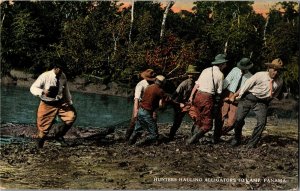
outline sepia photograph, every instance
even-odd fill
[[[56,0],[0,0],[1,29],[0,38],[1,71],[0,128],[0,190],[284,190],[299,191],[299,70],[300,56],[299,37],[299,1],[277,1],[273,0],[251,1],[218,1],[168,0],[154,1],[132,0],[76,0],[72,1]]]

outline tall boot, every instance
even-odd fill
[[[174,125],[173,125],[170,130],[169,137],[170,142],[172,139],[173,141],[176,134],[178,128]]]
[[[134,130],[130,137],[128,141],[128,144],[131,145],[135,144],[137,140],[137,139],[140,135],[140,133],[136,133]]]
[[[230,142],[231,146],[235,147],[240,145],[241,144],[242,132],[242,128],[235,128],[234,131],[235,131],[234,138],[231,142],[231,144]]]
[[[64,136],[72,126],[72,124],[65,124],[60,126],[59,126],[56,131],[55,138],[55,139],[62,147],[66,147],[70,145],[65,141]]]
[[[130,141],[129,140],[134,130],[137,119],[137,117],[132,117],[130,123],[129,127],[126,129],[125,138],[126,141]]]
[[[39,149],[43,148],[46,138],[47,137],[42,137],[44,138],[37,138],[36,146],[38,150]]]
[[[44,144],[46,140],[47,135],[43,132],[38,130],[37,134],[35,136],[34,134],[32,138],[33,138],[37,139],[35,140],[36,148],[39,149],[43,148]]]
[[[174,121],[172,127],[170,128],[169,139],[170,141],[173,140],[176,134],[176,133],[180,127],[182,122],[185,115],[185,112],[182,112],[180,107],[175,107],[174,110],[175,115],[174,116]]]
[[[233,129],[233,126],[224,126],[222,129],[222,135],[225,135]]]
[[[194,130],[197,131],[193,134],[191,138],[187,140],[186,144],[189,145],[197,143],[201,137],[202,138],[205,134],[206,132],[201,129],[199,130]]]
[[[130,138],[134,130],[135,129],[130,127],[128,128],[127,129],[125,135],[125,139],[127,142]]]
[[[216,144],[220,142],[220,138],[222,134],[222,123],[218,122],[215,121],[215,125],[213,135],[213,140],[212,140],[214,144]]]
[[[191,135],[194,135],[196,126],[194,122],[191,129]]]

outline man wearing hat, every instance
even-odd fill
[[[225,134],[231,130],[234,123],[236,119],[237,106],[237,102],[230,102],[228,101],[231,96],[235,93],[239,91],[240,87],[244,84],[246,80],[250,78],[252,75],[249,71],[249,69],[253,67],[253,63],[251,62],[249,58],[242,58],[237,64],[237,66],[232,69],[226,77],[223,82],[223,91],[221,97],[220,110],[215,120],[215,126],[213,139],[214,143],[220,142],[219,141],[219,140],[222,134]]]
[[[125,138],[128,141],[134,129],[135,124],[137,119],[138,110],[140,101],[141,101],[143,94],[145,90],[149,85],[154,83],[156,74],[155,74],[154,70],[150,69],[147,69],[140,74],[140,77],[143,79],[136,85],[134,95],[134,103],[131,121],[130,120],[130,125],[127,129],[126,131]],[[154,111],[153,115],[156,116],[156,114]]]
[[[279,76],[280,71],[284,69],[282,60],[278,58],[269,63],[265,63],[268,68],[267,71],[258,72],[248,79],[245,83],[241,88],[239,92],[233,95],[229,100],[233,102],[236,98],[237,100],[241,99],[238,105],[237,115],[237,119],[233,126],[235,133],[234,138],[231,143],[232,146],[237,146],[241,144],[242,133],[242,129],[245,123],[244,120],[251,109],[256,115],[257,123],[254,129],[251,137],[248,143],[248,147],[256,147],[260,139],[261,139],[262,133],[265,128],[267,120],[267,111],[269,104],[271,100],[279,95],[282,89],[283,81]]]
[[[214,66],[204,69],[197,80],[190,96],[189,101],[194,104],[196,114],[194,118],[194,124],[195,128],[191,138],[187,140],[187,144],[192,144],[198,142],[200,138],[202,138],[205,134],[207,132],[212,129],[212,113],[213,107],[215,103],[214,97],[221,94],[222,90],[224,76],[222,72],[226,66],[227,61],[224,54],[218,54],[212,64]],[[195,94],[195,99],[194,97]]]
[[[136,121],[134,130],[132,134],[129,139],[129,144],[131,145],[136,143],[138,137],[142,135],[143,129],[144,128],[146,128],[149,134],[148,135],[145,139],[139,142],[138,145],[140,145],[152,142],[158,139],[158,131],[156,119],[153,117],[153,113],[162,105],[167,101],[169,100],[168,96],[164,93],[163,86],[165,85],[166,81],[165,77],[161,75],[157,75],[154,84],[150,85],[146,88],[139,107]]]
[[[173,140],[175,135],[181,124],[184,117],[188,110],[184,110],[180,107],[180,103],[186,104],[189,100],[189,97],[194,86],[196,75],[200,75],[198,74],[201,73],[196,70],[196,66],[190,65],[189,65],[187,70],[186,73],[188,77],[189,78],[181,82],[172,96],[172,100],[173,100],[175,104],[173,105],[174,111],[174,121],[169,134],[169,140]]]
[[[58,64],[54,64],[52,70],[47,71],[40,75],[37,79],[32,85],[30,89],[31,93],[35,96],[38,96],[41,100],[38,108],[37,115],[37,124],[38,132],[37,136],[38,140],[37,145],[38,148],[42,148],[46,139],[47,134],[48,134],[51,127],[56,116],[58,115],[64,124],[56,129],[55,139],[60,142],[63,147],[67,145],[63,137],[72,126],[76,118],[76,113],[75,109],[72,104],[73,104],[70,92],[68,86],[66,77],[62,70],[62,66]]]

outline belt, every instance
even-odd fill
[[[40,100],[43,102],[48,105],[53,106],[55,106],[62,103],[64,101],[60,100],[54,101],[50,101]]]
[[[146,109],[141,106],[140,105],[140,109],[142,109],[149,112],[154,112],[151,110]]]
[[[199,90],[198,89],[197,95],[199,93],[208,95],[212,95],[213,97],[214,94],[206,92]]]
[[[269,102],[273,99],[271,98],[266,98],[262,99],[257,97],[251,93],[249,93],[245,95],[245,99],[256,102],[262,103],[269,104]]]

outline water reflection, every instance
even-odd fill
[[[133,103],[133,98],[126,98],[115,96],[111,96],[94,94],[86,93],[72,92],[73,102],[78,114],[78,117],[74,125],[101,127],[105,127],[124,122],[129,120],[131,116]],[[6,87],[1,86],[1,123],[17,123],[34,124],[36,121],[36,112],[39,102],[39,98],[35,97],[30,93],[29,88]],[[172,122],[172,117],[173,111],[169,108],[159,115],[159,122]]]

